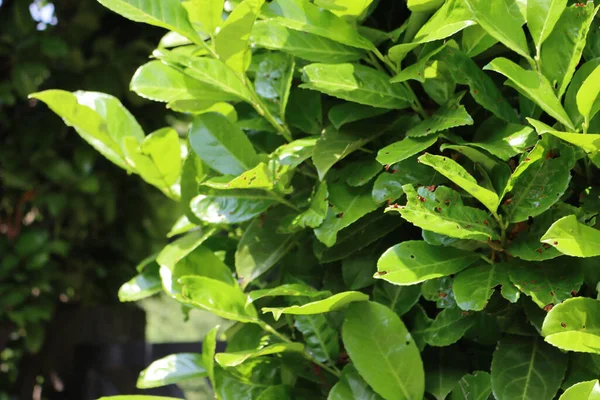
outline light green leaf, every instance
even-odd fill
[[[295,63],[293,57],[280,52],[273,52],[254,57],[254,62],[258,63],[258,67],[255,73],[254,87],[257,94],[265,102],[268,109],[281,121],[285,121],[285,111],[287,106]]]
[[[255,167],[247,171],[236,177],[229,175],[221,176],[209,179],[203,182],[201,185],[216,189],[230,190],[237,189],[260,189],[269,190],[274,187],[273,172],[266,164],[261,162]]]
[[[416,137],[427,136],[442,131],[459,126],[469,125],[473,125],[473,120],[466,110],[463,106],[454,102],[450,102],[436,111],[433,115],[410,129],[406,134],[407,137]]]
[[[400,44],[390,48],[388,55],[391,60],[395,62],[400,62],[408,52],[415,48],[420,44],[431,42],[438,40],[444,39],[462,30],[469,26],[476,24],[471,13],[464,0],[447,0],[441,8],[419,29],[411,43]]]
[[[234,10],[229,15],[219,30],[214,40],[214,45],[217,53],[222,61],[235,71],[240,72],[244,72],[247,68],[250,54],[249,51],[248,41],[254,24],[264,0],[244,0],[236,6]]]
[[[349,101],[380,108],[401,109],[409,107],[411,95],[403,85],[394,85],[389,82],[389,76],[382,72],[372,68],[357,64],[343,63],[345,64],[310,64],[303,68],[303,77],[304,83],[299,87],[318,91]]]
[[[180,54],[162,49],[158,49],[153,52],[153,56],[170,66],[174,67],[190,77],[200,81],[228,94],[233,95],[248,102],[252,103],[253,95],[240,79],[238,75],[221,61],[216,59],[205,57],[193,57],[188,55]]]
[[[537,49],[537,53],[539,56],[542,44],[548,37],[554,28],[567,5],[567,0],[527,0],[527,26],[531,34]]]
[[[514,88],[523,95],[536,103],[546,112],[568,128],[574,130],[573,124],[554,92],[551,85],[546,78],[535,71],[526,70],[513,62],[505,58],[496,58],[483,69],[493,70],[505,76],[510,80],[505,83]]]
[[[547,314],[542,327],[542,334],[546,342],[563,350],[581,352],[600,354],[600,301],[591,298],[581,297],[571,299],[567,300],[563,303],[556,306]]]
[[[472,25],[463,30],[461,40],[461,49],[463,50],[467,57],[473,58],[482,53],[497,43],[498,43],[498,40],[490,35],[479,25]]]
[[[99,398],[98,400],[179,400],[181,399],[170,397],[157,396],[137,395],[119,395],[117,396],[108,396]]]
[[[507,336],[500,341],[493,356],[491,368],[492,386],[495,398],[499,400],[530,399],[550,399],[554,398],[564,377],[567,364],[567,359],[566,355],[546,344],[536,337],[514,336]]]
[[[304,345],[301,343],[279,343],[266,346],[255,350],[243,351],[231,353],[217,353],[214,358],[221,367],[234,367],[239,365],[250,359],[258,357],[286,352],[300,352],[304,351]]]
[[[492,393],[491,375],[489,373],[481,371],[475,371],[472,375],[470,374],[463,376],[451,393],[450,398],[452,400],[488,400]]]
[[[355,47],[351,47],[312,33],[289,29],[273,20],[256,21],[250,37],[250,42],[256,46],[272,50],[279,50],[290,54],[298,58],[313,62],[318,62],[339,63],[359,60],[363,57],[364,51]]]
[[[213,169],[223,174],[238,175],[252,168],[258,164],[258,157],[250,141],[241,129],[237,128],[229,119],[221,114],[212,112],[197,116],[194,120],[190,128],[189,137],[190,143],[195,153],[208,165]]]
[[[438,58],[440,57],[453,67],[448,69],[452,77],[458,84],[467,85],[469,86],[471,96],[475,101],[498,117],[508,122],[516,123],[518,120],[516,113],[497,87],[493,80],[485,73],[481,69],[471,58],[453,46],[448,46],[439,53]]]
[[[352,305],[348,311],[342,329],[342,336],[345,347],[355,367],[371,388],[385,399],[405,400],[422,398],[424,394],[424,377],[423,364],[418,350],[409,332],[398,316],[390,309],[380,304],[371,302],[366,302]]]
[[[470,174],[459,164],[454,161],[450,158],[429,154],[425,154],[418,159],[421,163],[430,166],[476,198],[492,212],[496,212],[499,201],[497,194],[478,185],[476,179]]]
[[[559,400],[600,400],[600,385],[597,379],[590,381],[584,382],[580,382],[568,388],[561,396]]]
[[[434,11],[444,4],[445,0],[407,0],[407,6],[411,12],[429,12]]]
[[[133,21],[146,23],[152,25],[158,26],[169,30],[177,32],[196,43],[203,43],[203,40],[191,25],[186,11],[179,0],[98,0],[100,4],[121,15]]]
[[[321,225],[327,216],[328,208],[328,198],[329,194],[326,181],[324,181],[319,183],[318,187],[312,198],[308,209],[299,215],[294,219],[293,224],[296,224],[301,227],[305,227],[316,228]]]
[[[307,297],[317,297],[323,295],[330,295],[331,293],[327,291],[318,291],[308,285],[301,283],[293,283],[289,284],[285,284],[272,288],[266,289],[254,290],[248,293],[248,298],[251,303],[259,299],[267,297],[286,296],[291,296],[296,297],[300,296]]]
[[[327,208],[327,213],[325,219],[321,225],[314,229],[315,237],[328,247],[332,247],[336,242],[338,232],[343,229],[349,226],[365,215],[377,209],[377,205],[372,199],[370,186],[355,188],[349,187],[343,182],[336,182],[328,185],[328,202],[333,206]]]
[[[490,265],[485,264],[470,268],[459,273],[454,279],[453,288],[456,301],[458,306],[464,310],[469,310],[480,311],[484,309],[493,293],[496,286],[502,285],[503,289],[507,286],[509,287],[513,286],[509,279],[507,265],[500,263]]]
[[[594,8],[593,2],[589,2],[583,7],[573,5],[566,8],[562,14],[553,31],[544,43],[541,49],[541,70],[552,86],[555,88],[559,98],[564,94],[571,79],[581,58],[582,53],[586,43],[586,38],[593,20],[599,8]]]
[[[432,246],[423,241],[405,241],[386,250],[377,262],[377,271],[373,276],[378,279],[382,279],[396,285],[410,285],[436,278],[454,274],[468,267],[479,259],[478,254],[449,247]]]
[[[193,198],[190,203],[191,210],[197,218],[205,222],[213,224],[219,224],[221,223],[230,224],[242,222],[252,219],[266,210],[275,203],[274,198],[266,191],[255,189],[228,189],[224,190],[201,187],[199,190],[200,194]]]
[[[577,94],[582,87],[585,81],[600,64],[600,53],[598,58],[591,59],[578,67],[567,89],[564,102],[565,109],[576,127],[580,128],[585,121],[583,115],[581,114],[577,105]],[[597,98],[591,108],[591,113],[594,113],[594,111],[600,109],[600,98]],[[592,87],[587,87],[593,91],[594,87],[592,83]],[[592,33],[587,36],[591,37]]]
[[[516,10],[518,7],[516,0],[499,0],[495,1],[479,0],[465,0],[475,19],[480,26],[486,30],[488,34],[495,38],[510,49],[530,60],[526,38],[522,26],[525,22],[524,17]]]
[[[337,360],[339,352],[339,344],[338,331],[330,323],[325,314],[316,314],[312,315],[296,315],[294,318],[294,327],[302,333],[306,345],[306,349],[317,361],[322,362],[333,361]]]
[[[344,125],[349,123],[358,121],[381,115],[389,111],[386,109],[368,106],[356,103],[348,102],[343,103],[332,106],[328,113],[328,118],[335,128],[339,130]]]
[[[141,389],[145,389],[159,387],[177,383],[192,379],[201,378],[207,376],[207,371],[203,363],[201,354],[191,353],[181,353],[177,354],[172,354],[151,363],[146,369],[141,372],[137,381],[136,386]]]
[[[495,221],[483,210],[463,205],[460,195],[452,189],[442,186],[437,187],[433,192],[423,186],[415,190],[412,185],[404,185],[403,189],[407,196],[408,203],[404,208],[388,207],[385,212],[394,211],[400,212],[404,219],[423,229],[461,239],[472,239],[485,242],[499,238]]]
[[[600,151],[600,134],[586,134],[562,132],[557,131],[538,121],[528,118],[528,120],[536,129],[539,134],[543,134],[547,133],[582,149],[589,154],[594,154]]]
[[[272,156],[282,165],[289,166],[293,168],[299,165],[304,161],[312,156],[314,147],[315,147],[317,139],[315,138],[303,138],[291,142],[281,146],[272,153]]]
[[[207,374],[212,385],[215,387],[215,367],[214,363],[217,341],[217,335],[220,327],[217,325],[210,330],[205,336],[202,342],[202,353],[201,357],[207,372]]]
[[[154,262],[144,268],[144,270],[120,287],[118,293],[119,301],[123,302],[136,301],[149,297],[159,292],[162,288],[160,277],[158,272],[159,266]]]
[[[534,264],[521,262],[509,269],[509,275],[511,280],[520,291],[531,297],[534,302],[541,308],[543,308],[550,304],[556,305],[570,298],[579,291],[583,282],[583,275],[581,269],[574,265],[566,269],[559,260],[552,262],[547,261],[542,264]]]
[[[124,148],[127,161],[140,175],[145,181],[157,187],[170,197],[177,199],[179,198],[179,189],[176,185],[180,178],[182,170],[182,165],[179,135],[175,129],[167,127],[158,130],[147,136],[140,145],[134,137],[128,137],[124,138]]]
[[[504,122],[497,118],[491,117],[481,124],[475,136],[473,141],[458,140],[456,143],[480,148],[501,159],[507,161],[516,155],[524,153],[528,149],[534,146],[537,141],[537,135],[530,126],[523,125]]]
[[[328,395],[327,400],[345,400],[350,399],[373,400],[379,400],[381,399],[368,385],[362,378],[356,369],[352,364],[347,364],[342,373],[342,375],[339,381],[333,386]]]
[[[315,4],[330,11],[339,16],[349,21],[352,21],[356,19],[361,19],[373,1],[374,0],[316,0]]]
[[[579,112],[581,113],[587,126],[598,111],[600,111],[600,103],[598,99],[600,95],[600,85],[597,84],[600,80],[600,64],[590,73],[581,86],[576,95],[576,101]]]
[[[187,11],[190,21],[199,25],[200,30],[204,33],[212,37],[218,28],[223,22],[222,17],[224,9],[224,0],[185,0],[182,4]]]
[[[486,171],[492,171],[494,167],[496,167],[500,165],[497,160],[487,155],[486,153],[468,146],[466,145],[454,145],[445,143],[440,146],[440,151],[443,152],[447,150],[453,150],[464,156],[470,160],[475,164],[473,168],[477,169],[481,167]],[[485,185],[487,183],[483,182],[481,183]]]
[[[416,80],[424,83],[426,79],[425,72],[426,67],[430,59],[442,50],[443,50],[446,44],[442,45],[432,50],[421,56],[415,64],[412,64],[403,69],[390,80],[390,82],[395,83],[400,83],[409,80],[409,79]]]
[[[103,93],[78,91],[73,93],[60,90],[48,90],[42,92],[34,93],[28,96],[42,101],[47,104],[50,109],[60,116],[67,125],[73,127],[82,138],[103,155],[121,168],[129,169],[125,161],[122,145],[124,137],[131,137],[140,142],[144,139],[144,132],[133,116],[123,106],[117,98]]]
[[[138,68],[133,77],[130,84],[130,88],[140,96],[149,99],[156,101],[168,102],[168,103],[180,100],[192,100],[204,104],[212,104],[221,101],[226,101],[237,100],[239,97],[223,91],[209,84],[196,80],[169,66],[159,61],[152,61]]]
[[[576,215],[570,215],[557,220],[548,230],[541,239],[541,242],[551,245],[564,254],[575,257],[591,257],[600,256],[600,230],[593,228],[578,221]]]
[[[278,234],[277,229],[283,217],[282,213],[274,212],[266,214],[264,221],[260,219],[254,220],[245,230],[243,235],[239,241],[237,247],[235,254],[235,264],[238,277],[242,282],[242,288],[251,282],[269,270],[284,256],[291,250],[294,245],[295,236],[292,234]]]
[[[439,135],[434,135],[432,136],[409,138],[405,138],[397,142],[391,144],[383,148],[378,151],[376,160],[383,165],[389,165],[403,161],[418,153],[427,149],[437,141]]]
[[[246,295],[238,287],[230,285],[218,280],[200,276],[185,276],[179,279],[182,286],[182,293],[179,299],[182,303],[207,311],[224,318],[246,323],[258,323],[258,317],[255,309],[252,304],[248,304]]]
[[[274,19],[279,24],[291,29],[321,36],[351,47],[355,47],[367,50],[373,50],[374,46],[371,42],[359,34],[355,27],[329,11],[323,9],[316,5],[305,0],[275,0],[262,10],[263,13],[266,17]]]
[[[456,307],[443,309],[436,317],[430,326],[424,331],[424,338],[427,344],[431,346],[442,347],[448,346],[460,340],[464,335],[475,323],[474,314],[462,311]]]
[[[309,315],[326,313],[343,308],[353,302],[363,302],[369,300],[369,296],[365,294],[355,291],[348,291],[336,294],[325,299],[307,303],[301,306],[297,305],[286,307],[266,307],[262,308],[262,312],[265,313],[272,312],[274,320],[278,320],[282,314],[301,315]]]

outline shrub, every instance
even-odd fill
[[[183,206],[186,216],[178,222],[180,237],[141,265],[139,275],[120,289],[121,300],[135,300],[163,290],[186,307],[204,309],[235,323],[226,330],[227,351],[215,355],[216,327],[204,340],[202,354],[178,354],[153,363],[139,376],[139,387],[152,387],[207,375],[218,397],[225,399],[361,399],[372,398],[401,399],[442,398],[553,399],[564,389],[563,399],[583,399],[598,392],[600,304],[596,299],[600,237],[596,218],[600,208],[598,177],[600,132],[600,66],[600,35],[594,2],[568,5],[566,1],[408,0],[408,9],[392,1],[247,0],[237,3],[221,1],[99,0],[103,5],[128,18],[170,29],[148,63],[137,69],[130,86],[140,96],[168,104],[166,108],[193,116],[183,138],[170,126],[146,135],[116,98],[98,93],[51,90],[35,94],[108,159],[151,184]]]

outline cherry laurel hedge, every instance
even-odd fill
[[[219,399],[485,399],[576,400],[600,398],[600,308],[596,286],[600,279],[600,115],[600,22],[594,2],[571,3],[566,0],[408,0],[407,4],[380,0],[247,0],[236,2],[214,0],[98,0],[101,4],[129,19],[169,29],[148,61],[132,77],[131,89],[144,98],[166,103],[167,109],[189,115],[188,129],[166,127],[147,135],[116,98],[101,93],[48,90],[30,95],[46,104],[106,158],[180,202],[185,212],[175,228],[181,236],[138,266],[139,273],[118,292],[123,302],[139,299],[163,290],[186,308],[204,309],[233,322],[226,331],[227,351],[215,354],[217,327],[204,338],[202,354],[174,354],[151,364],[139,377],[138,386],[144,389],[208,376]],[[119,396],[112,399],[152,399],[148,396]]]

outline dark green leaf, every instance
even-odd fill
[[[474,313],[464,312],[455,307],[451,308],[447,308],[438,314],[430,326],[424,331],[424,338],[427,344],[431,346],[442,347],[451,345],[461,339],[467,331],[475,324]]]
[[[491,377],[489,373],[481,371],[475,371],[471,376],[471,374],[463,376],[451,393],[450,400],[486,400],[491,399],[492,390]]]
[[[353,365],[349,364],[343,369],[342,376],[338,382],[332,388],[328,395],[327,400],[344,400],[351,399],[378,400],[382,398],[376,394],[361,377]]]
[[[294,318],[294,327],[300,331],[306,344],[306,349],[317,361],[324,362],[331,360],[335,361],[339,353],[339,342],[337,330],[333,328],[327,318],[324,314],[315,314],[313,315],[296,315]]]

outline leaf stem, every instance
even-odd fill
[[[285,124],[280,124],[270,112],[268,109],[258,96],[255,91],[252,85],[246,80],[245,85],[252,93],[254,98],[254,102],[252,102],[252,105],[259,115],[265,118],[277,131],[280,134],[289,142],[293,141],[291,133]]]
[[[268,192],[273,199],[282,204],[294,210],[299,213],[302,212],[299,208],[294,205],[281,196],[273,192]]]
[[[329,366],[317,360],[308,352],[305,350],[301,353],[304,358],[313,363],[317,365],[324,370],[339,378],[341,375],[341,371],[337,367],[333,366]],[[264,322],[265,321],[260,321],[261,328],[267,332],[277,337],[281,340],[287,343],[293,343],[293,341],[285,335],[279,332],[270,325]]]

